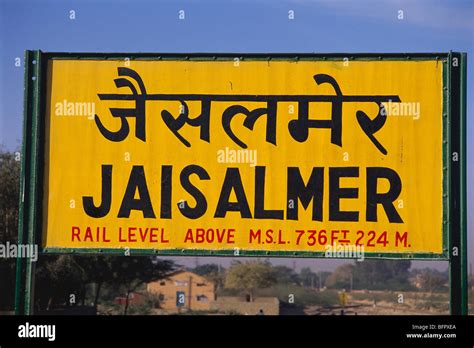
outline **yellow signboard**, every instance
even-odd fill
[[[43,202],[43,244],[44,248],[101,249],[141,249],[162,252],[205,253],[241,255],[251,251],[257,254],[345,257],[351,246],[370,255],[439,254],[443,253],[443,152],[443,63],[436,60],[299,61],[295,60],[206,60],[52,59],[48,61]]]

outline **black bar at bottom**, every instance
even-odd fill
[[[474,340],[474,316],[299,316],[289,317],[267,316],[92,316],[2,316],[0,320],[0,344],[2,348],[17,344],[128,344],[135,346],[142,344],[190,344],[188,346],[232,343],[245,345],[253,343],[261,345],[278,343],[293,346],[297,344],[376,344],[380,346],[384,344],[409,344],[433,346],[441,344],[451,347],[462,344],[468,344],[472,347]],[[48,337],[38,338],[27,338],[19,337],[20,325],[55,325],[55,334],[54,341],[48,341]]]

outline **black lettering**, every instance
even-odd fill
[[[403,221],[397,211],[393,203],[397,199],[401,192],[402,186],[401,180],[398,174],[392,169],[381,167],[367,167],[367,177],[366,181],[367,187],[367,196],[366,217],[367,221],[377,221],[377,204],[381,204],[383,207],[390,222],[395,223],[402,223]],[[391,185],[387,193],[377,193],[377,184],[379,178],[387,179]]]
[[[340,188],[340,177],[359,177],[359,167],[342,167],[340,168],[329,168],[329,221],[358,221],[359,217],[359,212],[351,211],[340,211],[340,199],[345,198],[358,198],[358,188]]]
[[[83,202],[83,207],[86,214],[92,217],[97,218],[101,218],[106,216],[110,211],[112,195],[111,196],[112,178],[112,165],[102,165],[102,180],[101,205],[97,207],[94,205],[92,196],[85,196],[82,198]]]
[[[265,190],[265,175],[266,167],[262,166],[257,166],[255,176],[255,196],[254,219],[272,219],[283,220],[283,210],[267,210],[264,208]]]
[[[191,208],[185,201],[184,207],[181,207],[180,210],[183,215],[191,219],[196,219],[202,216],[206,212],[207,208],[207,202],[205,197],[199,189],[190,182],[190,176],[193,174],[197,174],[200,180],[209,180],[210,176],[205,169],[197,165],[189,165],[183,169],[180,175],[180,179],[182,187],[195,199],[196,203],[195,207]]]
[[[238,168],[227,168],[226,174],[219,199],[214,217],[225,217],[228,211],[239,211],[242,218],[252,218],[252,217],[248,203],[243,186],[239,170]],[[237,202],[229,202],[230,195],[233,189],[236,195]]]
[[[127,218],[130,216],[131,210],[137,210],[142,211],[144,218],[155,218],[155,216],[151,202],[149,192],[148,190],[143,166],[133,166],[127,186],[118,215],[119,218]],[[135,194],[138,189],[139,198],[135,200]]]
[[[165,219],[170,219],[172,214],[171,213],[172,186],[172,166],[168,165],[162,165],[161,182],[161,205],[160,218]]]
[[[287,205],[287,219],[292,220],[298,220],[298,199],[302,204],[305,210],[313,199],[312,221],[322,221],[323,211],[323,193],[324,187],[323,176],[324,172],[322,167],[314,167],[307,184],[304,183],[298,167],[288,167],[287,188],[288,192],[287,197],[288,200]],[[295,204],[291,209],[288,204],[291,200]]]

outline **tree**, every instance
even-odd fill
[[[127,256],[117,256],[111,259],[112,278],[113,277],[112,282],[118,286],[123,285],[126,290],[126,298],[124,310],[124,315],[126,315],[128,311],[130,294],[136,290],[140,285],[161,279],[166,277],[176,270],[172,261],[163,261],[153,257]]]
[[[204,264],[196,266],[194,269],[191,270],[195,273],[202,276],[206,276],[206,275],[219,272],[219,266],[216,264]]]
[[[197,274],[202,276],[214,284],[214,290],[215,292],[224,287],[225,279],[225,273],[220,269],[219,265],[215,264],[202,264],[204,265],[199,265],[195,267],[192,271]]]
[[[4,243],[7,241],[16,242],[17,238],[18,215],[19,197],[20,165],[19,154],[5,150],[3,146],[0,145],[0,242]]]
[[[90,283],[95,284],[95,292],[94,296],[93,305],[96,311],[98,304],[101,290],[103,285],[107,283],[112,283],[114,279],[113,276],[113,258],[117,256],[109,255],[77,255],[76,260],[77,264],[81,267],[85,275],[85,279],[83,285]]]
[[[379,290],[389,289],[394,290],[407,290],[411,288],[409,280],[410,275],[409,270],[411,266],[411,261],[407,260],[365,260],[364,262],[355,262],[354,275],[354,287],[361,288]]]
[[[444,290],[446,286],[449,279],[447,275],[434,269],[425,268],[421,272],[420,277],[420,281],[421,289],[430,293],[430,296],[434,292]]]
[[[0,243],[6,244],[6,242],[17,243],[18,210],[19,200],[20,164],[19,152],[16,153],[8,151],[0,144]],[[0,309],[12,309],[14,300],[15,263],[15,259],[8,259],[0,258]]]
[[[297,273],[295,273],[293,269],[289,267],[281,265],[273,267],[275,273],[276,279],[278,284],[298,284],[300,281],[299,277]]]
[[[39,309],[50,310],[55,306],[64,304],[68,305],[85,304],[86,284],[96,283],[93,306],[97,310],[101,289],[104,284],[112,285],[117,290],[124,286],[126,293],[126,301],[124,309],[124,315],[128,312],[130,294],[143,284],[165,277],[174,271],[174,263],[170,261],[162,261],[154,258],[139,256],[91,255],[67,255],[55,256],[51,255],[39,258],[36,270],[36,304]],[[74,304],[70,301],[74,294]]]
[[[257,261],[251,261],[244,263],[234,263],[228,270],[225,282],[225,287],[230,288],[243,290],[249,295],[251,303],[252,301],[253,303],[255,290],[261,288],[268,288],[276,283],[276,275],[270,264]]]
[[[85,293],[83,284],[85,283],[86,275],[79,265],[75,262],[74,257],[70,255],[52,255],[39,258],[36,270],[35,302],[38,309],[51,310],[55,305],[75,305],[85,297]]]
[[[321,271],[317,273],[313,272],[309,267],[305,267],[301,269],[299,276],[301,284],[304,287],[318,288],[322,288],[325,281],[330,275],[332,273],[326,272],[321,272]]]
[[[332,274],[328,277],[326,281],[326,285],[330,288],[343,288],[347,289],[351,287],[351,277],[353,277],[354,269],[354,265],[350,264],[343,264],[345,265],[338,266]]]

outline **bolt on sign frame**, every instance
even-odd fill
[[[62,253],[67,254],[83,253],[96,254],[123,254],[123,248],[91,247],[87,248],[64,246],[45,245],[45,230],[43,206],[48,193],[44,186],[46,149],[50,140],[46,135],[48,125],[47,116],[48,81],[53,73],[48,68],[50,61],[78,61],[179,62],[267,62],[323,62],[335,64],[365,62],[433,62],[442,65],[442,105],[440,109],[442,124],[442,219],[439,233],[442,244],[438,252],[377,251],[365,253],[365,258],[396,259],[443,260],[450,261],[450,308],[452,314],[467,314],[467,235],[466,212],[466,66],[467,58],[466,53],[403,53],[375,54],[371,53],[355,54],[223,54],[195,53],[191,54],[97,53],[45,53],[38,50],[25,52],[25,86],[23,140],[20,191],[19,232],[18,243],[23,244],[39,244],[40,254]],[[31,259],[18,257],[17,262],[15,308],[17,314],[32,314],[34,293],[34,263]],[[131,255],[158,255],[233,256],[236,251],[232,248],[224,249],[200,250],[175,247],[170,249],[136,248],[129,249]],[[286,250],[279,249],[241,250],[238,256],[319,257],[324,257],[324,251],[298,250]],[[262,101],[254,93],[255,101]]]

